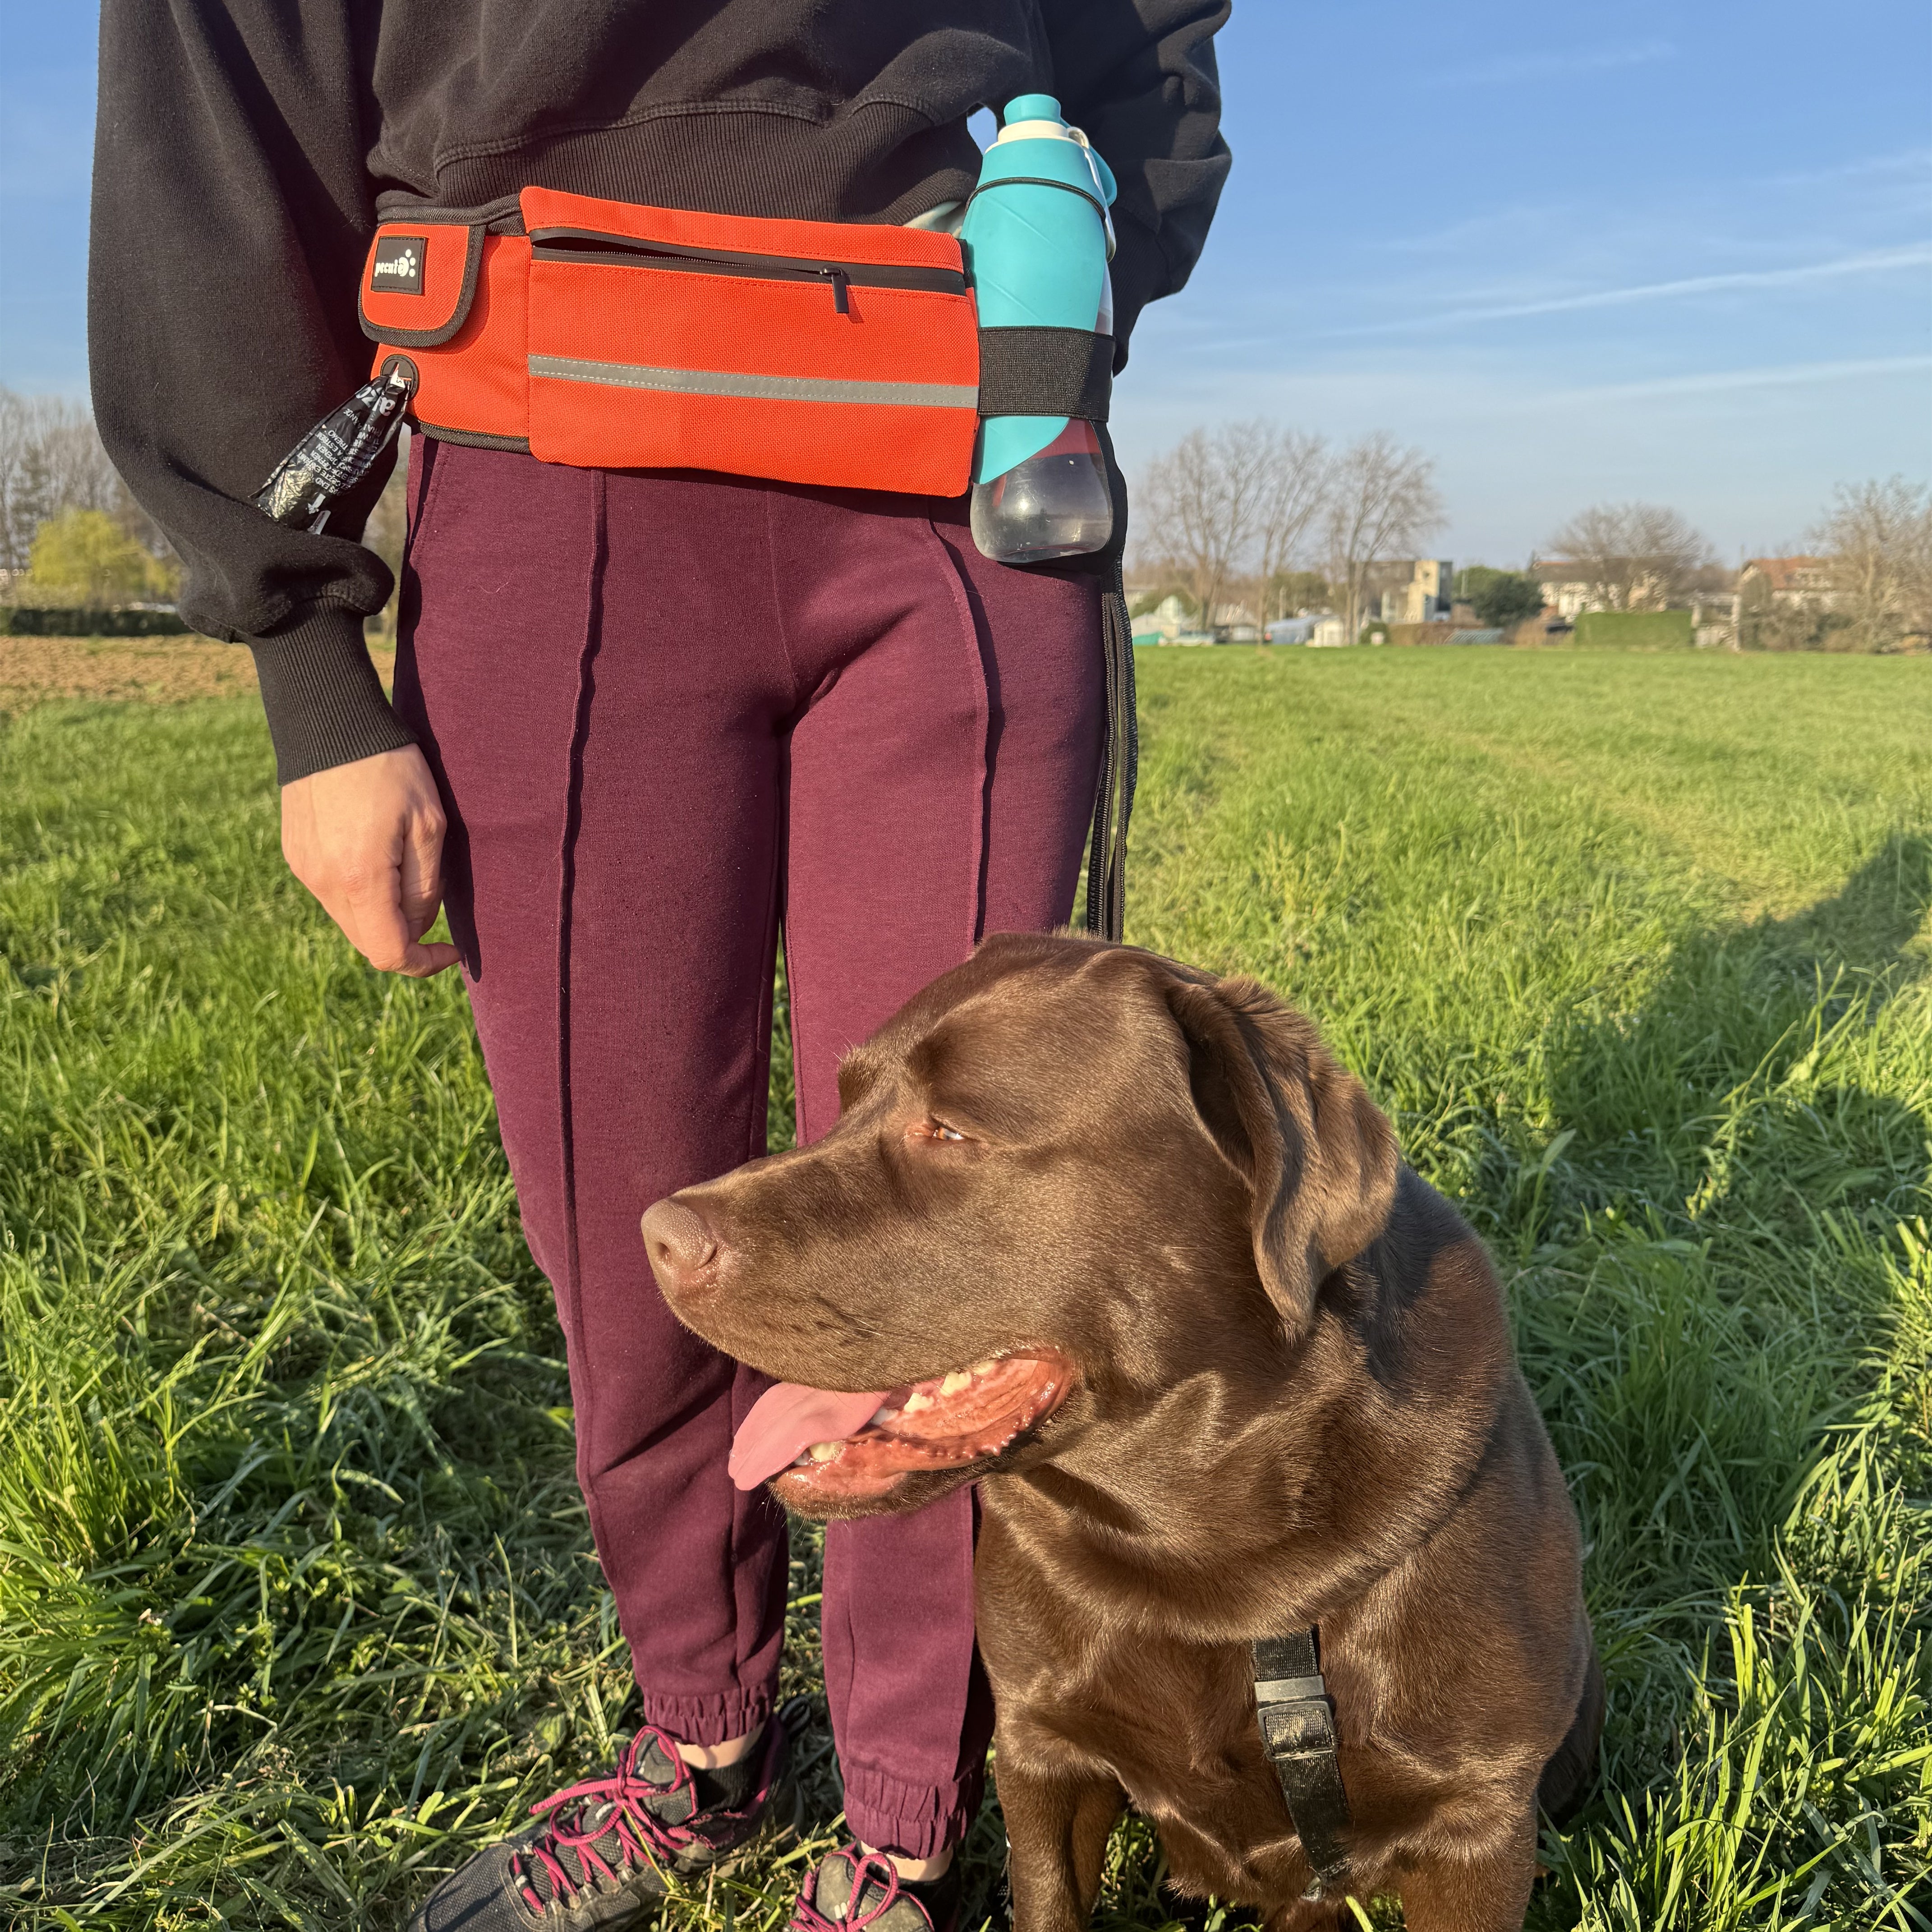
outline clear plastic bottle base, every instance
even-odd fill
[[[976,545],[986,557],[1006,563],[1029,563],[1096,552],[1105,548],[1112,534],[1113,506],[1105,464],[1096,450],[1061,448],[1064,436],[1048,450],[1025,460],[999,476],[974,487],[970,507],[970,529]]]

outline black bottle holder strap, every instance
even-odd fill
[[[1048,326],[982,328],[979,332],[980,370],[978,413],[982,418],[1018,416],[1066,416],[1100,423],[1108,419],[1114,338],[1088,330]]]

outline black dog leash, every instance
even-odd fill
[[[1336,1894],[1346,1879],[1347,1859],[1338,1834],[1348,1828],[1352,1816],[1340,1772],[1333,1705],[1319,1669],[1318,1630],[1311,1627],[1254,1642],[1251,1646],[1258,1720],[1266,1754],[1276,1771],[1294,1825],[1316,1876],[1306,1897],[1316,1899]]]
[[[1127,488],[1104,421],[1093,424],[1106,460],[1114,509],[1113,528],[1108,545],[1101,552],[1073,564],[1102,575],[1101,636],[1105,710],[1102,742],[1088,853],[1084,927],[1088,932],[1118,943],[1123,938],[1126,891],[1126,853],[1138,770],[1138,742],[1133,646],[1124,580],[1124,563],[1130,507]]]
[[[1120,560],[1115,556],[1110,583],[1101,597],[1102,637],[1106,713],[1100,770],[1089,849],[1084,926],[1087,932],[1118,943],[1123,936],[1126,886],[1124,862],[1138,766],[1138,730],[1135,669],[1132,636]]]

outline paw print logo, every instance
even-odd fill
[[[379,242],[370,274],[371,290],[418,294],[422,293],[427,251],[425,237],[392,235]]]

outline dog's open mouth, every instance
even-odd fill
[[[1042,1349],[994,1356],[932,1379],[884,1391],[848,1394],[782,1382],[766,1392],[747,1415],[733,1443],[729,1471],[736,1486],[749,1490],[769,1478],[814,1493],[854,1498],[881,1496],[902,1474],[953,1468],[998,1454],[1052,1412],[1066,1394],[1071,1366],[1057,1351]]]

